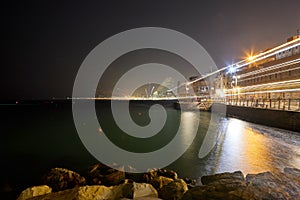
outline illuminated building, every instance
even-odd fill
[[[283,44],[267,50],[256,55],[250,56],[245,60],[240,62],[231,68],[229,68],[225,74],[226,80],[226,101],[230,104],[242,106],[252,106],[264,108],[282,109],[289,110],[300,110],[300,35],[289,38],[285,44]]]

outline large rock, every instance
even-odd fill
[[[284,173],[278,173],[274,174],[269,172],[267,172],[256,174],[249,174],[246,176],[246,180],[244,180],[242,174],[237,172],[233,173],[225,173],[208,176],[202,178],[204,185],[192,188],[184,194],[183,200],[198,199],[242,199],[246,200],[251,199],[264,200],[283,199],[296,200],[300,199],[300,191],[299,170],[296,169],[286,168]]]
[[[153,169],[149,170],[149,172],[145,173],[144,174],[142,180],[144,182],[149,183],[154,179],[159,176],[161,176],[173,179],[174,180],[176,180],[178,177],[177,173],[172,170],[164,169]]]
[[[173,179],[174,180],[178,179],[178,176],[176,172],[172,170],[164,169],[159,169],[158,171],[157,169],[157,174],[158,176],[162,176]]]
[[[239,171],[235,171],[237,172],[229,173],[229,172],[212,175],[206,176],[201,177],[202,186],[197,186],[192,188],[187,192],[185,194],[183,198],[183,199],[187,200],[194,199],[232,199],[230,196],[230,192],[235,190],[238,188],[244,188],[246,187],[246,183],[244,177],[244,175]]]
[[[52,192],[52,190],[49,186],[45,185],[40,185],[42,186],[36,186],[28,188],[22,191],[17,200],[23,200],[30,199],[30,198],[38,196],[47,194]]]
[[[133,199],[145,197],[153,197],[157,198],[158,196],[158,194],[156,190],[151,184],[143,183],[133,183]]]
[[[284,168],[284,174],[289,177],[293,179],[298,180],[300,181],[300,170],[296,168]]]
[[[150,181],[150,184],[157,190],[159,190],[164,186],[174,181],[173,180],[173,179],[161,176],[158,176],[156,177]]]
[[[188,178],[187,177],[183,179],[187,184],[189,189],[195,187],[197,183],[198,182],[194,179]]]
[[[97,200],[106,200],[119,199],[123,197],[123,187],[119,186],[105,187],[107,186],[99,186],[93,185],[95,186],[84,186],[57,192],[52,193],[41,196],[38,196],[31,199],[32,200],[47,200],[51,199],[60,200]]]
[[[207,185],[216,181],[220,182],[224,182],[224,183],[228,182],[233,183],[231,182],[244,183],[244,181],[245,181],[243,173],[240,171],[236,171],[232,173],[228,172],[212,175],[205,176],[201,177],[201,182],[203,185]]]
[[[299,178],[300,177],[287,175],[283,173],[276,173],[276,174],[268,172],[263,172],[265,173],[253,174],[249,174],[246,176],[247,188],[248,191],[252,191],[255,195],[254,196],[261,199],[263,197],[266,199],[300,199],[300,183]]]
[[[157,199],[157,192],[150,184],[132,183],[125,183],[115,186],[111,186],[109,187],[101,185],[86,186],[78,187],[71,189],[66,190],[52,193],[41,196],[34,197],[32,200],[47,200],[51,199],[60,200],[104,200],[127,199]]]
[[[125,175],[124,168],[120,167],[119,166],[119,170],[114,169],[107,166],[99,163],[91,167],[88,171],[86,176],[88,184],[93,185],[98,185],[102,184],[106,186],[110,186],[117,185],[125,181]]]
[[[53,168],[47,173],[43,176],[42,180],[43,184],[50,186],[53,190],[54,191],[59,191],[76,187],[77,186],[81,186],[86,184],[86,181],[84,177],[73,171],[67,169],[61,168]]]
[[[160,198],[165,199],[172,200],[176,200],[181,199],[186,191],[188,191],[188,189],[187,185],[184,180],[180,179],[177,179],[165,185],[158,191],[159,195]]]

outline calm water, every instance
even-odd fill
[[[80,172],[89,166],[97,162],[88,152],[82,144],[77,134],[73,121],[71,108],[70,104],[53,104],[47,105],[0,105],[1,135],[0,145],[1,161],[1,187],[7,184],[23,187],[33,184],[38,184],[43,173],[50,168],[59,166],[69,168]],[[185,126],[181,145],[188,145],[189,132],[197,127],[193,122],[199,117],[201,123],[196,138],[184,155],[168,167],[177,171],[181,177],[197,178],[203,175],[220,172],[240,170],[246,174],[267,171],[281,171],[287,166],[300,168],[300,133],[293,132],[254,124],[232,118],[225,118],[219,121],[218,125],[222,133],[214,150],[204,159],[199,159],[198,154],[210,120],[210,113],[201,112],[200,116],[194,112],[182,112],[182,121]],[[177,130],[180,113],[169,105],[166,109],[168,116],[167,123],[158,137],[135,146],[134,151],[147,151],[161,148],[165,144],[172,139],[174,130]],[[132,150],[132,145],[140,143],[124,136],[120,136],[120,131],[116,125],[110,121],[109,107],[106,101],[97,103],[98,117],[104,116],[101,126],[114,142],[125,149]],[[140,125],[145,125],[150,122],[147,113],[148,104],[135,103],[130,105],[132,118]]]

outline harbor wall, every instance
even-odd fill
[[[235,106],[231,105],[227,105],[227,111],[226,116],[240,119],[258,124],[260,124],[279,128],[293,131],[298,132],[300,133],[300,112],[289,111],[281,110],[274,110],[257,108],[249,107]]]

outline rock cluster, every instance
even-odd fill
[[[265,172],[257,174],[248,174],[244,179],[244,175],[239,171],[231,173],[225,173],[208,176],[201,177],[201,181],[203,185],[195,187],[186,192],[183,197],[182,200],[203,199],[240,199],[246,200],[250,199],[261,200],[271,200],[276,199],[281,200],[285,199],[294,200],[300,200],[300,170],[293,168],[285,168],[283,173],[276,173]]]
[[[214,199],[288,199],[294,200],[300,199],[300,170],[293,168],[285,168],[283,173],[275,173],[266,172],[257,174],[249,174],[245,177],[242,172],[238,171],[231,173],[223,173],[201,177],[201,184],[196,186],[196,181],[191,179],[180,179],[175,171],[163,169],[152,170],[147,173],[139,174],[132,174],[124,173],[120,167],[120,170],[112,169],[101,164],[97,164],[88,169],[84,175],[80,175],[73,171],[61,168],[55,168],[51,170],[43,176],[43,185],[25,189],[19,196],[18,200],[40,200],[59,199],[66,200],[70,199],[79,200],[91,200],[95,199],[99,200],[128,199],[152,200],[159,199],[171,200]]]

